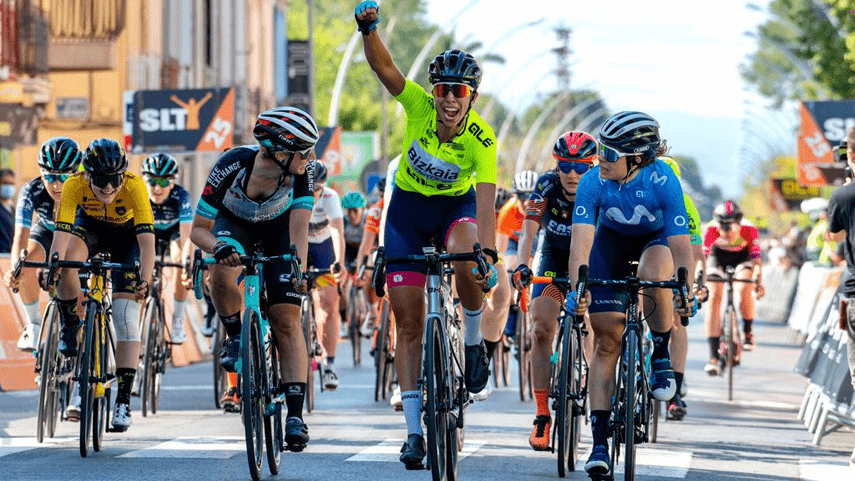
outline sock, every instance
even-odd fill
[[[671,335],[671,329],[663,333],[657,332],[652,329],[650,331],[654,346],[652,354],[652,359],[663,359],[669,357],[669,343]]]
[[[492,359],[494,355],[494,353],[497,347],[500,343],[500,341],[489,341],[485,340],[485,343],[487,350],[488,361]]]
[[[220,317],[228,337],[231,338],[239,338],[241,334],[241,330],[240,311],[231,315]]]
[[[326,356],[326,363],[325,368],[324,366],[325,371],[332,370],[334,369],[335,356],[331,356],[333,357],[328,356],[327,358]]]
[[[173,324],[183,322],[185,306],[187,301],[186,300],[181,300],[173,299]]]
[[[745,334],[748,334],[752,332],[752,327],[753,319],[743,319],[743,330]]]
[[[41,319],[40,308],[38,300],[36,302],[28,304],[21,302],[23,309],[28,320],[31,325],[35,326],[41,326]]]
[[[711,354],[710,359],[719,359],[720,341],[720,336],[715,336],[713,337],[708,337],[708,341]]]
[[[681,391],[684,375],[684,373],[674,371],[675,376],[675,380],[677,387],[676,392],[674,396],[671,401],[673,402],[674,401],[681,397]]]
[[[415,390],[411,391],[406,391],[401,393],[402,404],[407,426],[408,435],[413,434],[424,435],[421,424],[421,408],[422,396],[420,390]]]
[[[226,372],[227,376],[227,390],[229,389],[236,388],[237,386],[237,379],[238,373]]]
[[[608,443],[608,425],[610,416],[610,412],[606,410],[591,410],[591,425],[593,441],[593,446],[606,446]]]
[[[63,300],[56,298],[57,305],[60,312],[63,325],[63,327],[78,327],[80,323],[79,317],[77,315],[77,299]]]
[[[549,395],[549,389],[534,389],[534,395],[536,402],[536,407],[537,409],[536,416],[550,416],[549,405],[548,407]]]
[[[465,337],[464,341],[466,346],[479,345],[482,339],[483,339],[481,333],[481,321],[483,310],[483,304],[478,310],[472,311],[469,310],[464,307],[462,310],[464,314],[465,322]]]
[[[287,409],[287,418],[296,417],[302,420],[302,411],[305,399],[305,395],[306,383],[284,383],[283,386],[286,394],[285,401]]]
[[[116,404],[121,403],[130,404],[130,393],[136,373],[136,369],[128,368],[117,368],[116,375],[118,382],[118,390],[116,400]]]

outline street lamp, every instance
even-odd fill
[[[535,136],[548,116],[555,110],[560,103],[570,96],[571,91],[564,91],[553,99],[546,105],[532,125],[525,137],[517,158],[515,169],[516,173],[522,170],[529,147],[530,148]]]

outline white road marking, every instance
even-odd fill
[[[832,463],[813,460],[801,460],[799,464],[800,475],[800,479],[806,481],[817,481],[838,480],[851,479],[855,478],[855,468],[849,466],[847,461],[836,462]]]
[[[400,453],[400,448],[404,441],[403,439],[389,438],[378,444],[365,449],[354,455],[349,457],[344,461],[369,462],[399,462],[398,457]],[[458,459],[461,460],[472,454],[480,448],[486,442],[475,440],[465,440],[463,451],[459,453]]]
[[[125,458],[188,458],[211,459],[227,459],[239,453],[245,452],[246,448],[244,437],[227,436],[229,437],[217,436],[219,437],[180,437],[142,449],[126,453],[118,456]]]
[[[72,437],[52,438],[45,438],[43,443],[40,444],[35,437],[2,437],[0,440],[0,457],[9,455],[51,445],[61,444],[76,439]]]
[[[692,453],[687,451],[675,451],[643,447],[637,447],[636,476],[649,476],[656,479],[667,478],[685,479],[688,473],[692,458]],[[576,466],[577,471],[584,472],[584,466],[590,453],[590,447],[580,451]],[[623,474],[625,458],[621,456],[615,473]]]

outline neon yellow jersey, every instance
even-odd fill
[[[701,225],[699,213],[696,207],[690,197],[684,193],[684,200],[689,220],[689,232],[691,239],[691,245],[703,245],[703,240],[701,234]]]
[[[440,144],[436,134],[437,126],[434,98],[415,82],[407,80],[403,91],[396,98],[404,108],[407,116],[407,125],[402,148],[406,162],[402,161],[395,178],[395,186],[404,190],[419,193],[427,196],[436,195],[458,196],[465,194],[476,182],[496,184],[497,159],[496,138],[491,127],[473,110],[469,112],[465,127],[452,141]]]

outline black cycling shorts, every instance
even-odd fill
[[[110,262],[131,265],[140,260],[140,250],[137,238],[133,228],[117,227],[109,224],[78,216],[72,230],[72,234],[81,238],[85,243],[88,249],[88,259],[100,253],[110,253]],[[130,271],[111,271],[111,277],[113,292],[135,293],[131,283],[134,279],[134,273]]]
[[[290,219],[290,209],[270,221],[254,223],[221,212],[217,215],[212,232],[218,239],[226,242],[236,247],[239,254],[244,255],[252,253],[255,245],[260,242],[264,254],[270,256],[288,254],[291,242],[289,233]],[[289,304],[300,306],[302,302],[302,297],[294,288],[290,279],[291,272],[290,263],[283,261],[279,261],[264,264],[262,268],[264,282],[267,295],[268,305]]]
[[[29,235],[29,239],[41,245],[45,253],[46,258],[49,258],[48,253],[52,244],[53,236],[53,231],[45,226],[42,222],[36,222],[32,228]]]
[[[746,264],[751,262],[750,247],[748,246],[738,251],[731,251],[725,250],[713,245],[711,248],[710,254],[707,259],[708,270],[718,269],[722,270],[727,267],[732,267],[737,268],[742,264]]]

